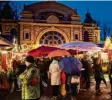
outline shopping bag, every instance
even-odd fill
[[[80,82],[80,77],[78,76],[73,75],[71,78],[71,83],[74,84],[79,84]]]

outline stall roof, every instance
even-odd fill
[[[13,44],[6,39],[0,36],[0,46],[13,46]]]
[[[5,35],[1,34],[0,37],[1,37],[5,39],[11,43],[13,43],[13,36],[9,35]]]

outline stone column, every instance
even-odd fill
[[[71,30],[70,37],[70,41],[73,41],[74,39],[74,30],[72,26],[71,25]]]
[[[23,24],[18,23],[20,24],[20,45],[21,43],[24,39],[23,28]]]

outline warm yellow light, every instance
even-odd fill
[[[3,53],[7,53],[7,51],[0,51]]]
[[[40,47],[40,44],[37,44],[33,45],[33,47],[34,49]]]

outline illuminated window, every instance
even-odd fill
[[[65,39],[64,36],[57,32],[53,31],[50,31],[46,33],[41,37],[40,42],[40,44],[45,44],[50,45],[48,44],[53,45],[64,44],[65,43]]]

